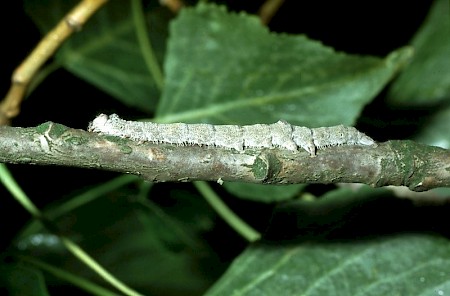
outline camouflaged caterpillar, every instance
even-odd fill
[[[377,146],[375,141],[355,128],[341,125],[329,127],[311,128],[292,125],[282,120],[272,124],[259,124],[239,126],[232,125],[191,124],[179,123],[163,124],[148,122],[125,121],[115,114],[110,115],[100,114],[89,124],[88,131],[139,141],[180,145],[193,145],[219,147],[241,151],[247,148],[280,148],[296,152],[300,146],[312,156],[316,156],[316,150],[331,146],[346,145]]]

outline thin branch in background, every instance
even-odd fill
[[[3,101],[0,104],[0,125],[8,125],[11,119],[19,114],[20,110],[20,105],[26,93],[31,80],[44,63],[50,58],[63,43],[67,39],[75,32],[80,30],[90,17],[105,4],[109,0],[84,0],[75,7],[57,24],[55,28],[48,33],[40,42],[27,58],[17,67],[13,73],[11,86]]]
[[[171,11],[176,14],[185,6],[183,1],[181,0],[161,0],[159,1],[160,5],[167,7],[170,11]]]
[[[260,18],[262,24],[266,25],[270,22],[273,17],[277,12],[284,2],[284,0],[266,0],[263,5],[259,8],[258,14]]]

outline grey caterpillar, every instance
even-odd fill
[[[377,146],[375,141],[355,128],[341,125],[329,127],[311,128],[299,126],[293,126],[287,122],[281,120],[272,124],[234,125],[189,124],[179,123],[163,124],[148,122],[125,121],[115,114],[110,115],[100,114],[89,124],[88,131],[126,138],[137,141],[182,145],[193,145],[218,147],[242,151],[247,148],[280,148],[292,151],[296,151],[301,148],[308,152],[312,156],[316,155],[316,150],[332,146],[345,145]]]

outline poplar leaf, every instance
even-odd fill
[[[393,52],[384,59],[370,56],[350,55],[336,51],[302,35],[273,34],[259,22],[258,18],[244,14],[229,13],[222,7],[201,3],[195,7],[184,9],[175,21],[171,23],[169,44],[165,62],[166,83],[157,112],[158,122],[204,122],[230,124],[273,123],[280,119],[286,120],[293,124],[315,127],[340,124],[353,125],[363,107],[373,99],[411,55],[411,51],[407,48]]]

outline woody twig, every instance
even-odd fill
[[[7,94],[4,99],[0,104],[0,125],[8,125],[11,119],[18,115],[21,103],[26,93],[27,88],[31,80],[44,63],[50,58],[63,43],[67,39],[75,32],[80,31],[82,27],[93,14],[105,4],[108,0],[83,0],[75,7],[57,24],[55,28],[48,33],[39,43],[27,58],[17,67],[13,73],[11,86]]]
[[[283,4],[285,0],[266,0],[261,6],[258,12],[258,16],[259,16],[263,24],[267,25]],[[184,0],[159,0],[161,5],[167,7],[171,11],[176,14],[185,6]]]
[[[258,14],[261,20],[262,24],[266,25],[270,22],[273,17],[277,12],[284,2],[284,0],[266,0],[260,8],[258,12]]]
[[[0,127],[0,162],[45,165],[58,165],[85,168],[93,168],[134,174],[153,182],[208,180],[220,182],[235,181],[261,184],[338,183],[364,183],[376,187],[391,185],[405,186],[414,191],[424,191],[439,187],[450,187],[450,154],[448,150],[409,141],[390,141],[367,147],[342,145],[321,150],[316,157],[312,157],[305,151],[294,152],[281,149],[252,149],[240,151],[218,147],[184,146],[159,143],[144,142],[72,129],[56,123],[48,122],[33,128]]]
[[[162,6],[166,6],[169,10],[176,14],[182,9],[185,5],[183,0],[161,0],[159,1]]]

